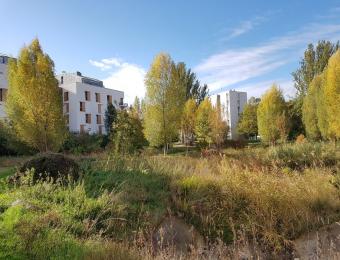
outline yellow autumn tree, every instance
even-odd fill
[[[287,128],[288,126],[287,118],[285,110],[285,103],[282,92],[277,85],[274,84],[262,97],[257,110],[258,130],[262,140],[265,142],[268,142],[272,144],[275,144],[277,140],[281,138],[284,141],[288,132]]]
[[[340,110],[340,51],[338,50],[329,60],[327,68],[324,73],[325,73],[325,80],[323,89],[323,93],[325,109],[327,121],[328,130],[327,131],[327,137],[333,139],[340,139],[340,118],[339,114]]]
[[[186,88],[179,79],[175,72],[175,65],[170,56],[164,53],[160,53],[155,58],[146,76],[145,81],[146,86],[145,109],[144,123],[145,131],[145,135],[151,146],[158,146],[163,145],[164,151],[164,155],[167,151],[168,145],[178,136],[181,122],[181,114],[182,114],[185,101]]]
[[[43,52],[38,39],[34,39],[29,46],[22,48],[17,60],[13,59],[9,62],[9,68],[8,72],[9,78],[8,98],[6,104],[6,111],[11,122],[20,139],[42,152],[51,151],[57,151],[64,141],[66,130],[64,117],[63,116],[61,91],[58,86],[54,71],[54,64],[50,57]]]
[[[185,145],[188,147],[188,145],[193,143],[194,139],[194,134],[196,117],[196,113],[197,107],[196,102],[192,97],[185,102],[181,123],[181,128],[184,138]]]

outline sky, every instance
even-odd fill
[[[329,40],[334,42],[340,39],[340,1],[324,0],[248,1],[188,0],[184,1],[176,0],[169,1],[161,0],[119,0],[115,1],[91,0],[57,0],[53,1],[39,0],[0,0],[0,53],[17,56],[21,48],[30,43],[37,36],[44,50],[54,60],[57,74],[63,71],[71,72],[80,71],[84,75],[103,80],[106,87],[125,91],[125,101],[132,103],[135,96],[143,97],[145,93],[144,77],[156,55],[160,52],[167,52],[176,63],[182,61],[195,72],[202,83],[207,83],[211,94],[231,89],[247,91],[249,96],[259,97],[274,83],[278,84],[288,99],[295,95],[291,73],[297,69],[304,51],[309,43],[315,43],[319,40]]]

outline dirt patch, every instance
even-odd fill
[[[311,232],[302,236],[294,241],[295,252],[296,258],[301,259],[340,259],[340,222],[336,222],[328,226],[323,227],[317,231]]]

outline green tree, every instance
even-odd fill
[[[142,118],[142,111],[140,99],[136,96],[134,100],[133,104],[131,108],[131,113],[136,117],[140,119]]]
[[[257,112],[258,104],[260,100],[252,99],[251,98],[247,104],[246,104],[240,117],[240,119],[237,127],[238,133],[247,137],[247,138],[252,137],[252,136],[256,138],[258,134],[257,117]]]
[[[326,70],[325,71],[325,78],[323,90],[324,103],[326,112],[325,116],[326,116],[328,123],[328,130],[326,135],[331,139],[340,139],[340,118],[339,114],[340,110],[340,51],[337,51],[330,59]]]
[[[204,147],[209,146],[213,143],[212,129],[211,116],[214,112],[211,102],[209,98],[206,98],[205,100],[201,102],[197,110],[196,117],[195,130],[196,138],[198,142],[199,146]]]
[[[175,65],[171,58],[168,54],[162,53],[156,56],[146,76],[145,82],[146,86],[145,109],[144,126],[145,124],[145,135],[151,146],[158,146],[163,145],[164,150],[164,154],[166,154],[169,144],[178,136],[181,122],[181,116],[185,101],[185,90],[179,76],[174,73]]]
[[[185,64],[184,62],[180,62],[175,66],[175,70],[178,77],[180,81],[184,86],[186,90],[186,100],[193,98],[196,102],[198,104],[202,102],[208,95],[208,87],[205,83],[203,86],[197,78],[197,77],[195,73],[190,70],[192,69],[187,69]]]
[[[105,128],[106,132],[107,135],[111,135],[113,133],[112,128],[113,123],[116,121],[117,117],[117,111],[115,107],[112,103],[109,103],[105,112],[104,121]]]
[[[139,150],[142,149],[146,142],[143,132],[143,128],[140,119],[130,114],[127,111],[123,110],[117,113],[117,118],[113,124],[112,128],[114,133],[115,133],[112,138],[113,144],[114,153],[119,154],[130,154],[134,153]]]
[[[195,124],[197,107],[196,103],[194,99],[191,98],[186,101],[183,112],[182,117],[181,126],[182,132],[184,136],[184,141],[187,147],[188,147],[188,145],[193,143],[194,139]]]
[[[22,48],[17,60],[10,59],[8,72],[9,78],[9,83],[8,96],[6,104],[6,111],[19,138],[23,141],[42,152],[49,151],[58,151],[62,144],[66,136],[65,118],[63,116],[62,101],[62,97],[54,71],[54,64],[50,57],[43,51],[38,40],[35,38],[29,46]]]
[[[274,84],[262,97],[257,110],[258,130],[262,140],[265,142],[269,142],[273,145],[280,137],[283,138],[287,130],[283,128],[287,126],[285,110],[285,102],[281,90]]]
[[[302,117],[306,132],[308,138],[312,139],[313,140],[317,140],[321,138],[321,134],[318,125],[318,113],[317,113],[319,102],[323,102],[318,98],[322,85],[322,76],[318,74],[313,80],[310,85],[308,89],[307,94],[304,98],[302,110]]]
[[[218,150],[219,150],[227,138],[228,131],[228,127],[227,122],[223,120],[222,115],[223,110],[220,101],[219,97],[217,100],[216,106],[213,107],[211,113],[210,117],[211,131],[212,141],[215,145]]]

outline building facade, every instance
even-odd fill
[[[2,119],[6,117],[5,108],[4,109],[7,94],[8,84],[7,73],[9,57],[5,55],[0,55],[0,119]]]
[[[216,104],[219,100],[222,110],[222,116],[227,123],[229,128],[228,139],[237,140],[239,137],[237,130],[237,125],[239,121],[240,116],[247,102],[247,93],[233,90],[230,90],[225,92],[217,94],[212,96],[212,102]]]
[[[117,109],[121,109],[127,106],[124,102],[124,92],[111,89],[105,88],[102,81],[84,76],[79,72],[75,73],[63,73],[57,76],[60,88],[62,89],[63,101],[63,109],[67,124],[70,132],[82,133],[86,132],[92,134],[96,133],[101,134],[105,134],[104,119],[106,108],[111,102]]]

